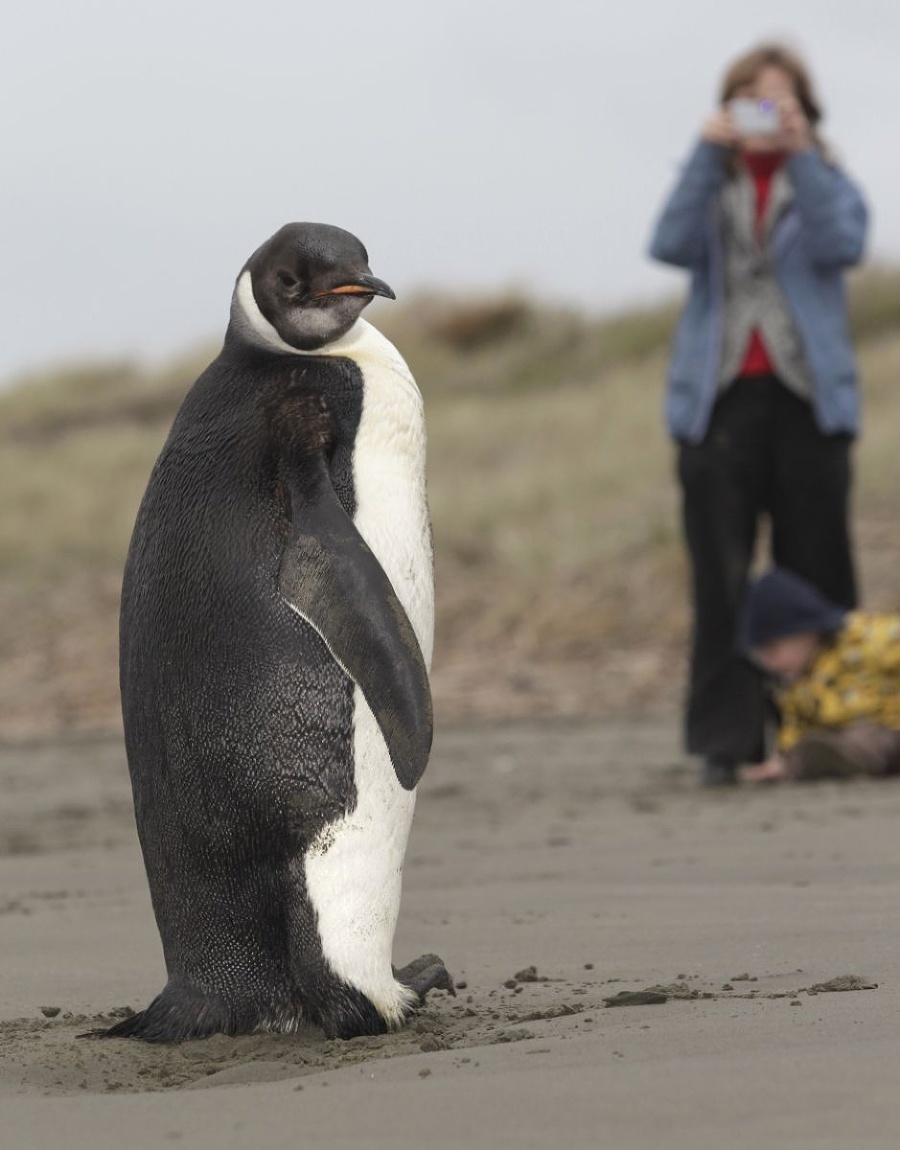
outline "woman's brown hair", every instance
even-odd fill
[[[722,80],[720,90],[720,104],[724,107],[740,89],[753,83],[761,71],[767,67],[777,67],[791,77],[797,98],[810,125],[813,142],[829,159],[829,150],[818,135],[817,127],[823,117],[823,110],[809,70],[799,55],[784,45],[774,42],[768,42],[760,45],[732,62]]]

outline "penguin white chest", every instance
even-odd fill
[[[356,804],[348,814],[330,826],[305,857],[307,890],[316,909],[323,952],[334,972],[364,993],[389,1022],[399,1024],[411,999],[410,992],[394,979],[390,961],[399,906],[402,867],[415,801],[415,792],[405,791],[398,782],[381,730],[358,685],[354,691],[353,751]],[[421,396],[400,354],[377,330],[360,320],[346,338],[328,350],[355,360],[364,378],[362,413],[353,451],[355,525],[385,571],[412,624],[427,665],[431,665],[434,614],[433,563],[425,478],[425,427]]]
[[[401,375],[389,364],[363,362],[364,390],[362,415],[352,459],[356,505],[354,523],[387,574],[415,630],[426,664],[430,666],[433,642],[434,607],[432,546],[426,494],[424,417],[421,397],[408,371]]]

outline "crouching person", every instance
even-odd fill
[[[784,569],[774,569],[749,587],[744,605],[740,641],[744,653],[773,680],[780,721],[777,752],[764,762],[741,769],[741,780],[753,783],[785,780],[808,780],[858,775],[881,776],[900,773],[900,615],[847,611],[824,597],[809,583]]]

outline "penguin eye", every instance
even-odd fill
[[[290,289],[296,287],[298,283],[297,279],[289,273],[283,270],[278,270],[276,274],[279,280],[283,286]]]

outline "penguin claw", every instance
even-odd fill
[[[394,975],[397,980],[414,991],[418,995],[420,1004],[424,1003],[427,993],[432,990],[443,990],[455,997],[456,991],[453,979],[441,959],[433,954],[426,954],[400,969],[394,969]]]

